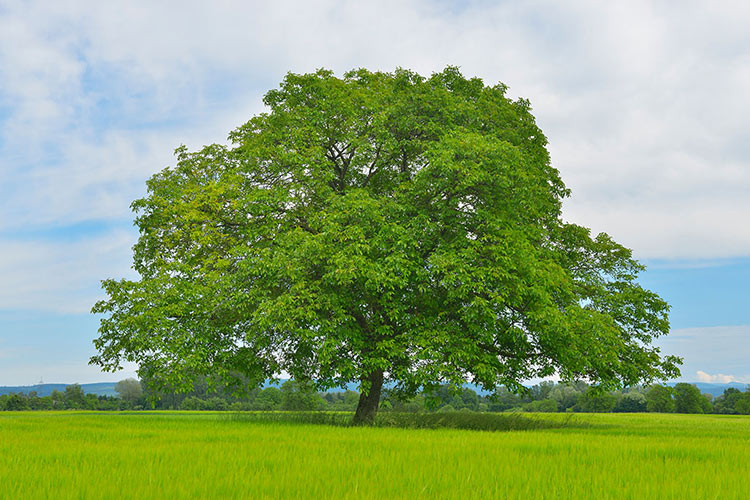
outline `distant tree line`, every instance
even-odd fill
[[[715,398],[708,394],[702,394],[695,385],[680,382],[673,387],[663,385],[639,386],[613,392],[606,392],[582,382],[570,383],[543,382],[532,387],[525,394],[516,394],[502,388],[489,395],[477,394],[472,388],[443,386],[431,392],[423,392],[410,399],[399,399],[395,393],[384,390],[380,407],[383,411],[406,412],[587,412],[631,412],[750,414],[750,387],[744,392],[734,388],[727,388],[723,394]],[[360,395],[351,389],[343,392],[317,392],[309,385],[292,380],[286,381],[279,387],[273,386],[242,391],[216,388],[216,382],[202,376],[195,380],[192,392],[179,394],[160,391],[152,388],[148,380],[128,379],[118,382],[115,388],[118,397],[85,394],[80,385],[74,384],[66,387],[65,391],[53,391],[52,395],[40,397],[35,392],[0,395],[0,410],[127,410],[158,409],[235,411],[355,411]]]
[[[673,387],[662,385],[639,386],[612,392],[606,392],[582,382],[566,383],[543,382],[532,387],[524,394],[516,394],[502,388],[490,395],[479,395],[468,388],[455,389],[445,386],[430,394],[421,394],[409,401],[385,400],[383,406],[394,411],[478,411],[501,412],[515,411],[530,412],[589,412],[606,413],[610,412],[635,413],[639,412],[690,413],[750,414],[750,390],[743,392],[733,388],[726,389],[723,394],[714,399],[711,394],[702,394],[696,386],[688,383],[678,383]]]
[[[0,395],[0,410],[9,411],[42,410],[66,410],[70,409],[83,410],[122,410],[129,409],[130,405],[124,400],[118,397],[90,394],[85,394],[81,386],[77,384],[73,384],[66,387],[64,391],[53,390],[49,396],[39,396],[35,390],[28,393],[15,393]]]

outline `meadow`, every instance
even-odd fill
[[[91,412],[6,412],[0,416],[0,499],[73,498],[79,499],[122,498],[364,498],[369,499],[606,498],[749,498],[750,417],[715,415],[619,414],[533,415],[530,429],[498,432],[454,429],[425,429],[382,427],[362,428],[247,418],[230,413],[180,412],[97,413]]]

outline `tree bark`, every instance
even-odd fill
[[[360,395],[359,402],[352,422],[356,425],[373,425],[377,413],[383,382],[384,375],[382,370],[380,371],[374,371],[369,374],[366,379],[369,383],[369,389],[366,394],[363,390]]]

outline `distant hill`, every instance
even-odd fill
[[[50,383],[48,384],[39,384],[31,386],[0,386],[0,395],[15,393],[20,393],[27,394],[35,391],[39,397],[50,396],[54,390],[64,392],[66,386],[73,384]],[[90,394],[109,396],[118,396],[114,388],[116,384],[115,382],[108,382],[104,383],[98,383],[80,384],[85,394]],[[281,379],[276,383],[272,383],[268,380],[262,384],[261,388],[274,387],[279,387],[288,379]],[[357,391],[358,384],[354,383],[347,384],[347,390]],[[345,390],[340,388],[332,388],[327,392],[336,392]]]
[[[724,384],[720,384],[696,382],[689,382],[694,385],[703,393],[707,393],[711,394],[715,397],[723,394],[724,390],[730,388],[734,388],[739,390],[743,392],[748,388],[748,384],[733,382]],[[673,386],[676,384],[674,383],[670,383],[667,385]]]
[[[35,391],[39,397],[50,396],[54,390],[64,392],[65,387],[73,384],[39,384],[32,386],[0,386],[0,395],[15,393],[22,393],[26,394]],[[85,394],[91,393],[100,396],[116,396],[117,394],[114,389],[116,382],[109,382],[105,383],[100,383],[80,384]]]

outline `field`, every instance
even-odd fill
[[[23,413],[0,413],[0,498],[17,499],[54,498],[352,498],[379,499],[444,498],[449,499],[650,498],[749,498],[750,417],[637,414],[576,415],[570,421],[565,414],[534,417],[567,424],[562,428],[493,432],[447,429],[356,428],[294,423],[251,421],[225,413],[155,412],[126,413],[45,412]]]

